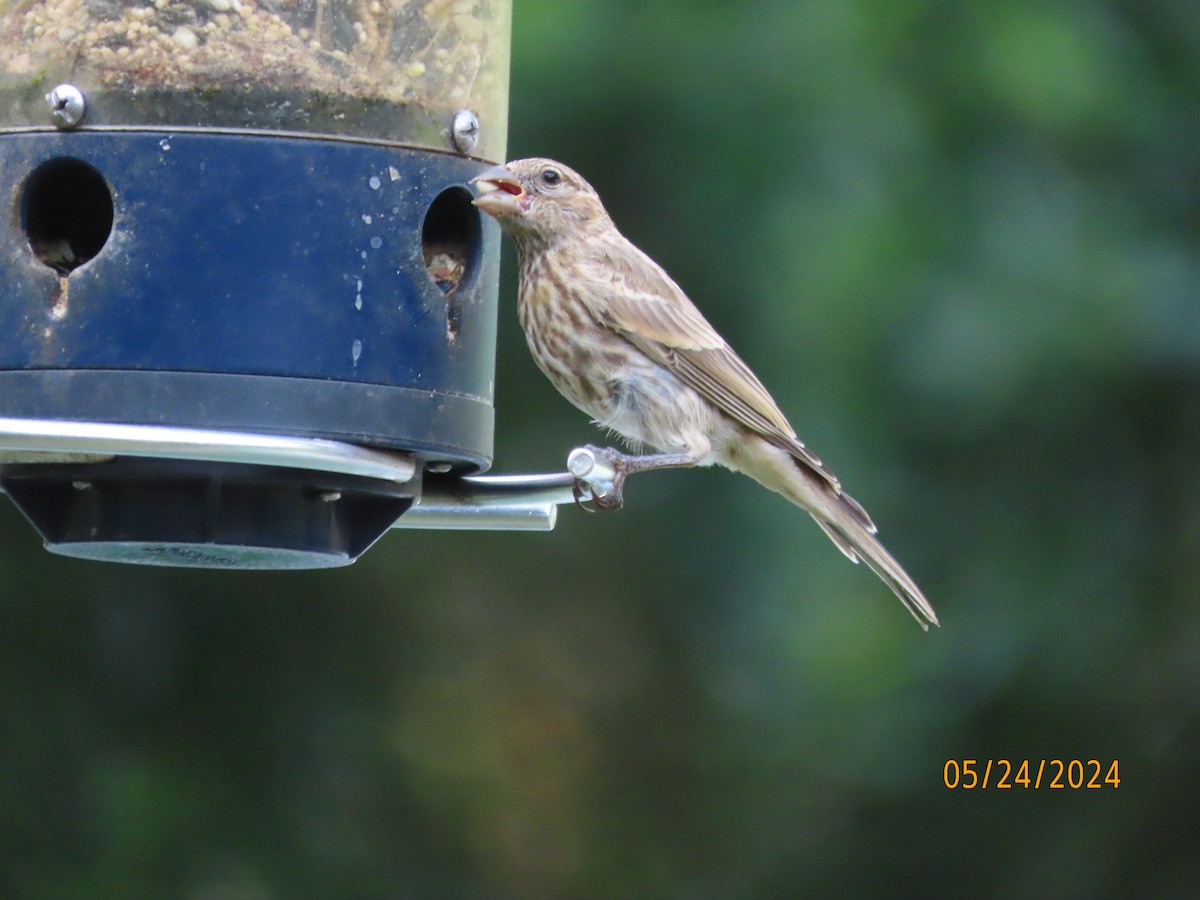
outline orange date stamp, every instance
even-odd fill
[[[944,787],[952,790],[1019,789],[1084,790],[1117,789],[1120,783],[1119,760],[1077,759],[1020,759],[948,759],[943,768]]]

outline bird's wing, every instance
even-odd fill
[[[584,299],[596,319],[631,342],[634,346],[670,371],[724,413],[784,449],[838,489],[839,482],[802,443],[759,379],[716,331],[672,279],[657,264],[628,241],[620,247],[586,261],[586,283],[607,287]]]

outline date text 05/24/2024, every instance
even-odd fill
[[[1093,759],[1050,759],[1030,760],[984,759],[948,759],[943,768],[944,787],[952,790],[995,789],[1117,789],[1120,783],[1118,760],[1104,761]]]

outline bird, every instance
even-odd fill
[[[476,208],[493,217],[515,245],[518,259],[518,315],[534,361],[562,395],[600,426],[621,436],[635,451],[634,456],[613,448],[587,447],[607,460],[615,473],[612,490],[592,500],[602,508],[619,508],[627,474],[661,468],[718,465],[749,476],[808,512],[839,550],[853,562],[864,561],[899,598],[923,629],[940,623],[921,589],[876,537],[877,529],[864,507],[846,493],[838,479],[801,440],[762,383],[661,266],[620,233],[593,186],[565,164],[544,158],[527,158],[488,168],[471,180]]]

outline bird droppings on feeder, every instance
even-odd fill
[[[49,313],[50,318],[55,321],[60,321],[66,317],[69,309],[69,302],[70,280],[66,275],[60,275],[58,289],[54,297]],[[50,337],[50,333],[48,328],[46,336]]]

